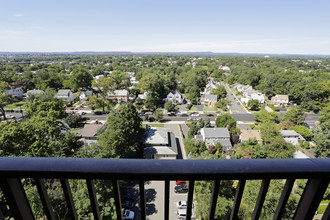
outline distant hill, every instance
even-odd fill
[[[1,52],[0,50],[0,55],[18,55],[33,54],[38,55],[36,54],[49,55],[126,55],[124,54],[131,55],[137,54],[146,55],[189,55],[194,56],[192,55],[203,56],[244,56],[261,57],[265,56],[274,57],[315,57],[326,58],[330,57],[330,53],[329,55],[309,54],[282,54],[260,53],[217,53],[208,51],[204,52],[141,52],[119,51],[87,51],[65,52]]]

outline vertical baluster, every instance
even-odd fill
[[[41,179],[35,179],[35,183],[41,200],[43,207],[44,210],[48,220],[54,220],[56,219],[55,216],[52,206],[49,199],[45,185],[43,180]]]
[[[6,179],[1,179],[0,181],[0,185],[2,189],[2,191],[7,201],[10,208],[11,212],[15,219],[22,219],[26,220],[35,219],[31,208],[20,179],[8,178]]]
[[[68,211],[71,219],[75,219],[76,220],[78,219],[76,211],[74,204],[72,195],[69,183],[67,179],[60,179],[60,180],[62,187],[65,198],[67,205]]]
[[[281,219],[281,217],[285,209],[286,204],[291,193],[292,188],[295,181],[295,179],[287,179],[284,187],[280,198],[279,201],[277,208],[274,215],[274,220]]]
[[[238,219],[237,218],[239,209],[243,193],[246,181],[247,180],[239,180],[236,191],[234,205],[233,203],[233,208],[231,213],[230,220]]]
[[[309,179],[305,187],[304,191],[300,200],[294,216],[294,219],[312,219],[319,204],[322,199],[325,192],[329,183],[329,179]]]
[[[215,180],[214,183],[212,193],[211,203],[211,207],[209,211],[209,218],[207,219],[212,220],[214,219],[214,215],[217,202],[219,191],[220,184],[220,180]]]
[[[87,186],[88,188],[89,194],[91,205],[93,212],[94,218],[95,220],[99,220],[100,218],[99,208],[97,199],[94,185],[94,181],[90,179],[86,179]]]
[[[170,182],[169,180],[165,180],[165,189],[164,204],[165,206],[164,207],[165,211],[164,216],[164,220],[169,220],[169,208],[170,192],[169,190],[170,186]]]
[[[260,215],[263,205],[269,185],[270,181],[270,179],[267,179],[263,180],[261,185],[259,193],[256,204],[252,217],[253,220],[258,219],[259,219]]]
[[[140,199],[141,215],[141,219],[144,220],[146,219],[146,208],[145,199],[145,195],[144,180],[139,180],[139,185]]]
[[[189,184],[188,197],[187,214],[186,219],[189,220],[191,219],[192,211],[193,196],[194,190],[194,180],[189,180]]]
[[[117,218],[118,219],[120,220],[123,219],[122,210],[120,195],[118,180],[112,180],[113,189],[115,202]]]

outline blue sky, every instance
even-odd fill
[[[29,51],[42,52],[100,51],[166,52],[197,51],[256,53],[318,54],[330,54],[330,0],[299,0],[292,0],[225,0],[182,1],[176,0],[124,0],[120,1],[104,0],[33,0],[29,1],[21,0],[0,1],[0,51],[25,52]]]

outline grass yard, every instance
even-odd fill
[[[218,111],[218,108],[217,107],[213,107],[207,106],[208,107],[204,106],[204,110],[203,108],[204,113],[209,112],[214,112]]]
[[[198,112],[198,109],[196,107],[192,107],[188,112]]]
[[[15,103],[14,103],[10,105],[4,107],[5,111],[7,109],[23,109],[21,110],[25,109],[25,106],[26,102],[17,102]],[[21,105],[23,106],[20,106]]]
[[[151,126],[152,127],[164,127],[164,124],[158,123],[143,123],[143,127],[144,126],[147,124]]]

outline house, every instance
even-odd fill
[[[100,124],[85,124],[81,134],[84,144],[85,145],[89,145],[91,143],[96,143],[97,141],[97,131],[104,125]]]
[[[138,97],[139,98],[142,100],[146,100],[148,92],[144,92],[143,94],[139,94]]]
[[[273,107],[280,107],[284,105],[288,105],[289,101],[289,99],[288,95],[276,95],[272,97],[271,100],[270,104],[273,105],[275,106]]]
[[[22,97],[23,95],[23,90],[21,86],[17,84],[9,84],[7,85],[11,88],[8,90],[7,89],[7,94],[14,97]]]
[[[260,130],[248,130],[242,129],[239,137],[240,142],[242,143],[246,142],[250,139],[255,139],[260,145],[262,142],[262,140]]]
[[[300,134],[293,130],[280,130],[280,134],[281,133],[283,138],[285,141],[294,145],[299,145],[300,141],[303,141],[304,143],[305,140]]]
[[[219,68],[219,70],[230,71],[231,70],[230,67],[226,66],[221,66],[223,65],[219,66],[218,70]]]
[[[255,90],[251,88],[250,90],[250,88],[246,89],[243,93],[243,98],[241,100],[242,102],[247,103],[249,102],[247,101],[254,100],[258,100],[259,102],[259,103],[263,104],[265,101],[265,95]]]
[[[105,75],[98,75],[94,77],[93,78],[96,83],[100,78],[105,78]]]
[[[70,91],[72,90],[66,89],[63,89],[59,90],[55,96],[55,98],[60,99],[62,99],[64,101],[71,102],[77,97]]]
[[[28,90],[26,94],[26,97],[29,98],[30,96],[41,95],[45,94],[43,90]]]
[[[238,84],[236,87],[236,88],[238,91],[239,92],[243,92],[254,89],[251,87],[253,86],[248,85],[244,85]]]
[[[169,92],[164,100],[166,102],[172,102],[174,104],[178,103],[182,104],[184,102],[184,98],[182,94],[178,91],[176,90],[174,91],[169,91]]]
[[[117,100],[118,103],[122,101],[127,102],[128,102],[129,98],[129,94],[128,90],[124,89],[120,90],[118,90],[110,91],[108,93],[108,99],[113,100]]]
[[[204,141],[206,146],[208,147],[212,145],[215,146],[216,146],[217,142],[221,144],[223,149],[222,148],[223,153],[227,153],[234,150],[231,144],[230,140],[230,136],[229,132],[227,128],[203,128],[200,130],[201,134],[200,137],[202,141]],[[198,136],[195,136],[196,139],[199,139]]]
[[[80,97],[79,95],[80,101],[87,101],[89,95],[90,96],[93,94],[92,91],[88,90],[86,91],[81,92]]]
[[[213,80],[209,80],[205,87],[204,91],[200,93],[204,95],[209,94],[215,89],[216,89],[216,85],[214,81]]]
[[[131,76],[133,77],[130,77],[130,81],[131,85],[134,85],[139,83],[139,81],[137,81],[135,76]]]
[[[204,104],[207,104],[211,106],[215,104],[217,101],[217,95],[214,95],[206,94],[204,98],[203,97],[201,101],[203,105]]]
[[[176,143],[176,139],[173,133],[169,132],[167,128],[155,127],[147,127],[146,133],[145,134],[143,138],[143,143],[145,144],[144,153],[144,158],[149,159],[177,159],[178,152],[178,148]]]

